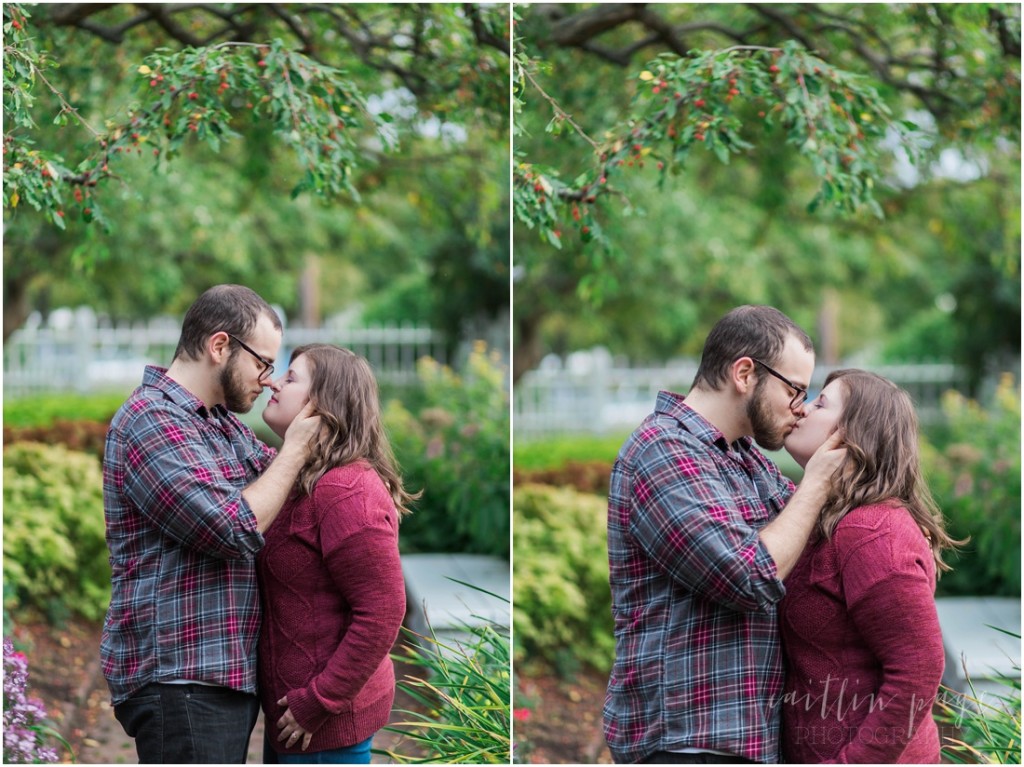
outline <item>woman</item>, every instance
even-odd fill
[[[931,714],[944,666],[943,646],[934,600],[937,571],[951,569],[941,560],[941,551],[958,544],[945,533],[942,518],[922,480],[919,465],[917,419],[909,396],[893,383],[872,373],[841,369],[829,375],[820,396],[806,407],[806,415],[785,440],[786,449],[802,466],[836,428],[843,434],[848,457],[834,476],[832,491],[802,557],[785,582],[787,593],[780,605],[780,623],[787,666],[787,679],[783,701],[783,753],[789,763],[939,763],[939,735]]]
[[[414,498],[404,490],[381,423],[376,382],[367,362],[348,350],[316,343],[294,349],[289,370],[271,386],[273,394],[262,416],[271,429],[282,436],[297,413],[311,400],[323,423],[308,461],[299,474],[295,490],[268,531],[257,562],[265,617],[260,637],[260,696],[266,720],[265,763],[369,763],[372,737],[388,720],[395,693],[394,669],[389,655],[405,614],[405,594],[397,543],[398,521]]]

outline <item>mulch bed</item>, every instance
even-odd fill
[[[523,763],[546,764],[611,764],[612,760],[606,745],[602,729],[602,716],[607,680],[606,674],[589,670],[581,670],[570,680],[559,678],[556,673],[532,674],[519,670],[515,702],[514,740],[516,744],[516,761]]]

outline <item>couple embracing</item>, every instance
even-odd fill
[[[112,419],[104,455],[104,505],[112,574],[112,596],[101,640],[101,661],[118,721],[135,740],[140,763],[243,763],[261,704],[266,717],[264,763],[369,763],[372,735],[387,722],[396,690],[390,654],[405,612],[405,594],[397,543],[397,524],[413,497],[403,489],[381,422],[376,382],[367,361],[347,350],[319,343],[295,348],[285,372],[273,378],[283,328],[274,310],[252,290],[238,285],[218,285],[206,291],[187,312],[170,368],[147,367],[142,383]],[[265,445],[233,414],[248,412],[266,386],[273,392],[262,418],[284,442],[279,452]]]
[[[709,333],[692,389],[686,397],[661,391],[654,411],[624,444],[613,469],[609,498],[608,539],[616,653],[604,710],[605,735],[616,762],[677,763],[938,763],[940,739],[931,714],[945,659],[933,595],[943,550],[954,545],[920,475],[916,416],[909,396],[890,381],[859,369],[833,371],[816,400],[806,402],[814,361],[813,342],[791,319],[769,306],[742,306],[726,314]],[[806,472],[797,488],[754,445],[768,450],[786,449]]]

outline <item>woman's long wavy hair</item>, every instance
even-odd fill
[[[312,448],[309,459],[298,475],[298,488],[303,495],[311,495],[318,480],[330,469],[363,460],[369,463],[390,491],[400,518],[411,512],[409,504],[420,497],[421,493],[411,494],[406,491],[381,419],[378,385],[368,362],[348,349],[326,344],[310,344],[297,347],[291,354],[291,363],[301,356],[306,356],[311,378],[309,397],[321,419],[322,426]]]
[[[850,510],[860,506],[898,500],[910,513],[928,540],[935,559],[937,574],[952,568],[942,560],[941,552],[967,542],[953,540],[946,532],[942,514],[923,480],[920,466],[918,420],[910,396],[893,382],[876,374],[856,369],[835,370],[826,378],[825,386],[838,380],[843,389],[844,405],[836,427],[843,433],[847,455],[842,467],[833,475],[832,487],[819,519],[818,532],[829,540],[839,522]]]

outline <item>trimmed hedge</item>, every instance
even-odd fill
[[[90,619],[101,619],[109,602],[111,576],[105,539],[101,468],[96,456],[60,447],[22,441],[4,448],[3,483],[3,572],[5,584],[4,606],[6,610],[33,607],[46,612],[54,623],[73,612]]]
[[[528,485],[515,488],[513,496],[515,553],[513,567],[513,602],[515,657],[517,662],[549,664],[569,677],[581,662],[601,671],[610,670],[614,652],[614,645],[606,535],[607,504],[603,498],[565,488],[558,489],[539,485]]]

